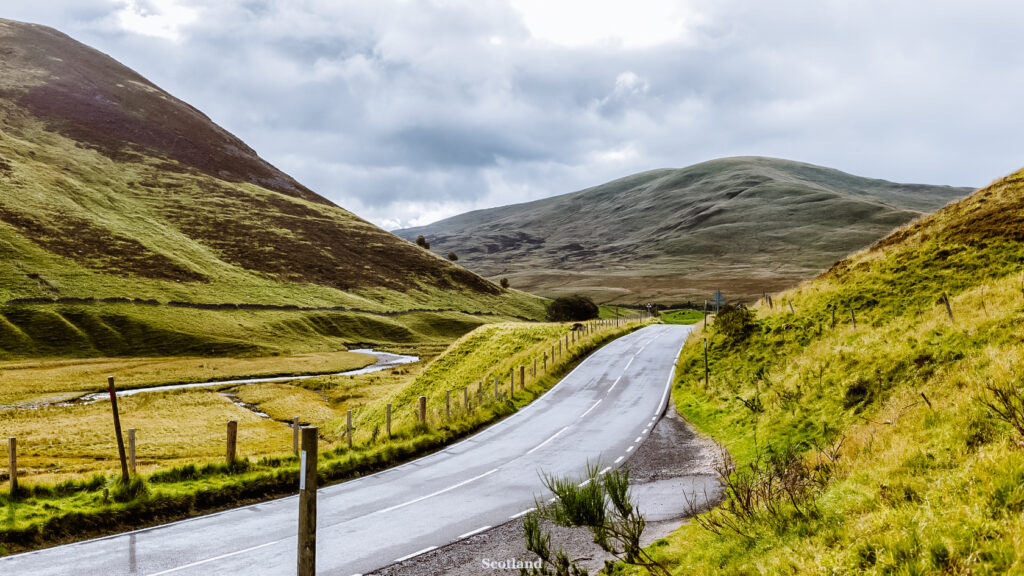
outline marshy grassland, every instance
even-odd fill
[[[727,496],[724,504],[652,546],[651,551],[678,574],[1024,574],[1024,172],[1018,172],[891,235],[866,251],[838,263],[820,277],[775,297],[774,311],[759,302],[750,313],[724,313],[703,333],[696,330],[682,352],[673,391],[677,409],[701,430],[718,440],[733,456],[734,466],[722,470]],[[710,382],[704,385],[703,339],[710,343]]]
[[[216,388],[149,392],[119,398],[122,427],[138,430],[138,472],[129,485],[120,484],[109,402],[0,411],[0,427],[19,436],[20,491],[0,490],[5,515],[0,518],[0,545],[6,553],[176,518],[292,492],[297,482],[298,462],[292,453],[291,417],[319,428],[321,479],[331,482],[378,470],[433,450],[508,415],[546,391],[587,354],[609,340],[636,329],[641,324],[606,322],[572,338],[570,324],[538,323],[500,323],[481,326],[446,347],[436,344],[400,347],[391,351],[418,354],[422,360],[383,372],[347,376],[325,375],[301,380]],[[206,364],[210,359],[154,360],[187,373],[192,361],[219,372],[256,367],[273,372],[302,358],[284,357],[279,365],[268,359]],[[51,368],[65,373],[65,382],[72,382],[75,369],[90,375],[117,360],[95,360],[76,368],[66,361],[53,362]],[[230,465],[224,462],[225,422],[238,421],[238,459]],[[321,365],[366,364],[358,355],[326,354],[312,356]],[[125,376],[136,369],[142,383],[151,368],[141,359],[131,359],[119,368]],[[427,424],[418,423],[415,408],[419,395],[428,398]],[[346,412],[353,411],[353,448],[348,448]],[[23,365],[22,382],[47,378]],[[391,438],[386,434],[385,408],[393,406]],[[509,398],[509,373],[516,369],[515,397]],[[526,387],[520,385],[518,366],[526,366]],[[234,394],[250,408],[237,405],[223,393]],[[493,378],[500,378],[499,397],[494,396]],[[450,415],[446,407],[446,394],[451,391]],[[261,418],[250,407],[270,415]],[[561,354],[550,355],[562,342]]]

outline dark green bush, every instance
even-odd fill
[[[599,313],[599,308],[589,297],[578,295],[558,297],[550,303],[547,308],[547,319],[551,321],[582,321],[597,318]]]

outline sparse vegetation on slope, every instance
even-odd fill
[[[871,244],[898,226],[969,193],[969,189],[894,183],[857,177],[831,169],[778,159],[749,157],[720,159],[680,169],[652,170],[585,190],[527,203],[465,213],[424,227],[397,231],[408,240],[426,234],[439,255],[456,248],[464,266],[492,279],[507,276],[517,288],[550,297],[576,293],[591,295],[596,301],[620,303],[701,301],[717,288],[731,287],[730,299],[747,299],[791,286],[824,270],[839,258]]]
[[[758,305],[750,334],[740,339],[715,326],[689,340],[680,361],[673,395],[678,409],[690,420],[723,443],[735,459],[735,468],[723,468],[730,500],[651,549],[678,574],[997,574],[1024,573],[1024,453],[1013,420],[1024,386],[1024,171],[1011,175],[844,260],[817,279],[776,297],[774,310]],[[704,386],[703,343],[705,336],[710,341],[710,385]]]

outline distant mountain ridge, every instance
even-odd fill
[[[700,300],[709,291],[721,287],[729,297],[749,297],[791,286],[824,270],[834,261],[869,245],[897,227],[971,192],[971,188],[902,184],[854,176],[836,170],[792,161],[759,157],[736,157],[710,161],[680,169],[659,169],[632,175],[597,187],[522,204],[470,212],[424,226],[394,232],[410,241],[423,234],[437,253],[455,252],[463,265],[489,278],[508,277],[514,286],[543,295],[580,292],[611,302]]]

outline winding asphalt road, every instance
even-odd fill
[[[666,407],[675,360],[690,327],[655,324],[618,339],[591,355],[549,392],[511,417],[439,452],[383,472],[321,489],[318,496],[317,573],[346,576],[362,573],[420,554],[523,515],[543,492],[540,473],[582,476],[588,463],[600,461],[602,466],[619,466],[645,438]],[[9,557],[0,558],[0,573],[15,575],[122,574],[126,575],[295,574],[298,497],[290,497],[143,530]]]

